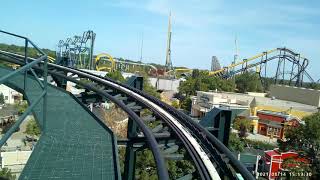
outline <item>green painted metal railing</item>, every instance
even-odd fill
[[[43,99],[43,115],[42,120],[43,122],[42,133],[46,133],[46,120],[47,98],[47,64],[48,62],[47,55],[32,42],[28,38],[7,32],[0,30],[0,35],[6,35],[20,39],[22,39],[25,41],[24,54],[24,65],[18,69],[0,78],[0,84],[6,83],[9,79],[21,73],[24,73],[24,87],[23,91],[26,92],[27,88],[27,77],[29,70],[35,78],[41,87],[42,88],[42,92],[40,95],[33,103],[29,104],[29,106],[23,113],[9,130],[3,136],[0,141],[0,149],[11,136],[19,127],[20,125],[26,118],[34,109],[37,104]],[[41,56],[34,61],[28,62],[29,57],[28,56],[28,47],[30,43],[38,52]],[[33,69],[34,66],[41,66],[42,64],[43,70],[42,74],[43,78],[42,82]]]

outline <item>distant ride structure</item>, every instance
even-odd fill
[[[216,56],[212,56],[211,67],[211,71],[216,71],[221,69],[221,66],[219,61],[217,57]]]
[[[69,67],[94,70],[94,66],[93,57],[94,44],[96,36],[96,34],[91,30],[84,31],[82,35],[76,35],[72,37],[70,37],[65,40],[60,40],[57,46],[56,55],[56,63],[58,64],[65,65]]]
[[[309,64],[309,60],[301,55],[300,53],[297,53],[290,49],[285,47],[283,48],[277,48],[267,51],[261,53],[249,58],[243,60],[239,62],[232,63],[231,65],[224,67],[218,70],[209,72],[209,75],[216,76],[224,78],[230,78],[234,76],[248,71],[254,69],[261,77],[268,78],[273,78],[275,84],[283,84],[288,81],[287,85],[302,86],[303,82],[307,79],[311,83],[315,83],[314,79],[310,76],[306,69]],[[269,64],[273,69],[268,68]]]

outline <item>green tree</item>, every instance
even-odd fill
[[[187,96],[194,95],[196,94],[195,81],[196,83],[195,79],[192,78],[188,78],[188,79],[180,84],[179,88],[179,92],[185,94]]]
[[[160,99],[160,94],[155,87],[152,86],[149,79],[148,74],[145,72],[141,72],[143,71],[137,73],[139,74],[139,75],[143,77],[143,91],[150,95],[155,97],[159,99]]]
[[[0,95],[0,104],[4,104],[5,103],[4,98],[4,96],[1,92]]]
[[[136,169],[136,175],[135,173],[136,179],[146,180],[150,179],[151,180],[156,180],[157,178],[156,164],[155,164],[152,152],[149,150],[142,150],[144,151],[139,151],[137,152]]]
[[[229,149],[234,152],[242,152],[244,150],[245,144],[242,140],[241,142],[241,140],[236,133],[230,133],[229,140]]]
[[[138,179],[145,180],[154,179],[158,179],[156,166],[153,155],[151,151],[146,149],[147,150],[139,151],[137,153],[136,167],[136,171],[135,178]],[[183,149],[179,149],[177,153],[182,154],[186,157],[184,160],[166,160],[166,164],[168,169],[170,179],[176,179],[190,173],[192,173],[196,170],[192,162],[188,160],[188,156],[187,152]]]
[[[16,110],[17,110],[17,111],[19,115],[23,114],[23,112],[27,109],[28,105],[26,101],[22,101],[22,102],[17,103],[14,105]]]
[[[16,178],[16,176],[12,173],[10,169],[6,168],[1,168],[0,173],[0,179],[9,180],[15,180]]]
[[[235,78],[236,86],[239,92],[243,93],[248,92],[262,92],[263,89],[262,86],[259,75],[256,73],[251,71],[249,72],[245,72],[242,74],[236,76]]]
[[[171,106],[172,106],[177,109],[181,108],[180,107],[179,101],[176,100],[172,102]]]
[[[192,101],[190,97],[186,97],[182,102],[181,100],[181,109],[183,109],[190,112],[191,111]]]
[[[143,90],[144,91],[150,95],[155,97],[159,99],[160,99],[160,94],[155,87],[154,87],[150,84],[149,79],[144,77]]]
[[[120,71],[113,71],[115,72],[110,72],[106,74],[106,77],[108,77],[119,82],[124,83],[125,81],[125,79],[122,75]]]
[[[295,150],[296,152],[300,152],[301,155],[307,157],[311,162],[311,167],[312,174],[315,179],[320,179],[320,113],[315,113],[311,115],[303,118],[305,124],[301,124],[297,127],[288,127],[286,133],[286,141],[279,141],[280,150],[284,151]]]
[[[27,125],[25,133],[32,136],[39,136],[41,133],[40,129],[37,122],[33,119],[29,121]]]
[[[227,79],[229,80],[218,78],[220,77],[215,77],[209,76],[208,71],[204,71],[194,70],[192,76],[188,77],[185,81],[180,83],[179,91],[187,96],[194,95],[196,95],[196,91],[201,91],[216,90],[216,89],[220,91],[234,91],[235,87],[235,84],[233,79]]]
[[[250,130],[251,125],[251,121],[250,120],[237,117],[237,118],[234,119],[233,124],[233,128],[239,131],[239,137],[241,138],[245,138],[247,134]]]

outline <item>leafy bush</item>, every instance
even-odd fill
[[[15,109],[17,110],[18,114],[19,115],[23,114],[23,112],[27,109],[28,105],[26,101],[23,101],[15,104]]]
[[[0,171],[0,179],[7,180],[15,180],[16,178],[16,176],[12,173],[10,169],[6,168],[2,168]]]
[[[231,151],[236,152],[242,152],[244,149],[245,145],[244,141],[241,140],[236,133],[230,133],[228,146]]]
[[[185,98],[182,102],[181,100],[181,105],[180,106],[182,107],[180,108],[190,112],[191,110],[192,105],[192,101],[190,97]]]
[[[39,136],[41,133],[40,129],[37,122],[33,119],[29,121],[27,125],[25,133],[32,136]]]
[[[276,148],[277,146],[273,144],[265,142],[259,141],[257,141],[246,139],[245,138],[244,142],[249,145],[255,149],[268,150],[270,150]]]
[[[233,128],[239,131],[239,137],[241,138],[245,138],[247,136],[247,132],[251,131],[250,130],[251,125],[251,121],[250,120],[237,117],[237,119],[236,117],[233,123]]]
[[[180,107],[179,101],[178,100],[174,100],[171,104],[171,106],[172,106],[177,109],[181,108]]]
[[[121,71],[113,71],[115,72],[110,72],[106,74],[106,77],[108,77],[119,82],[124,83],[125,82],[125,78],[122,76]]]

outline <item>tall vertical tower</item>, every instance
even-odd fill
[[[234,65],[238,59],[239,55],[238,44],[237,40],[237,36],[235,36],[235,51],[233,63]]]
[[[174,69],[173,68],[171,58],[171,33],[172,35],[171,28],[171,11],[169,15],[168,27],[167,42],[166,58],[166,62],[165,67],[166,67],[166,71]]]
[[[143,56],[143,35],[144,35],[142,32],[141,41],[141,45],[140,49],[141,47],[140,52],[140,62],[142,62]]]
[[[234,58],[232,64],[235,64],[238,60],[239,55],[238,48],[237,36],[235,36],[235,51]],[[231,71],[235,70],[234,69],[234,68],[235,67],[231,68]]]
[[[221,69],[221,66],[217,57],[216,56],[212,56],[211,69],[211,71],[216,71]]]

